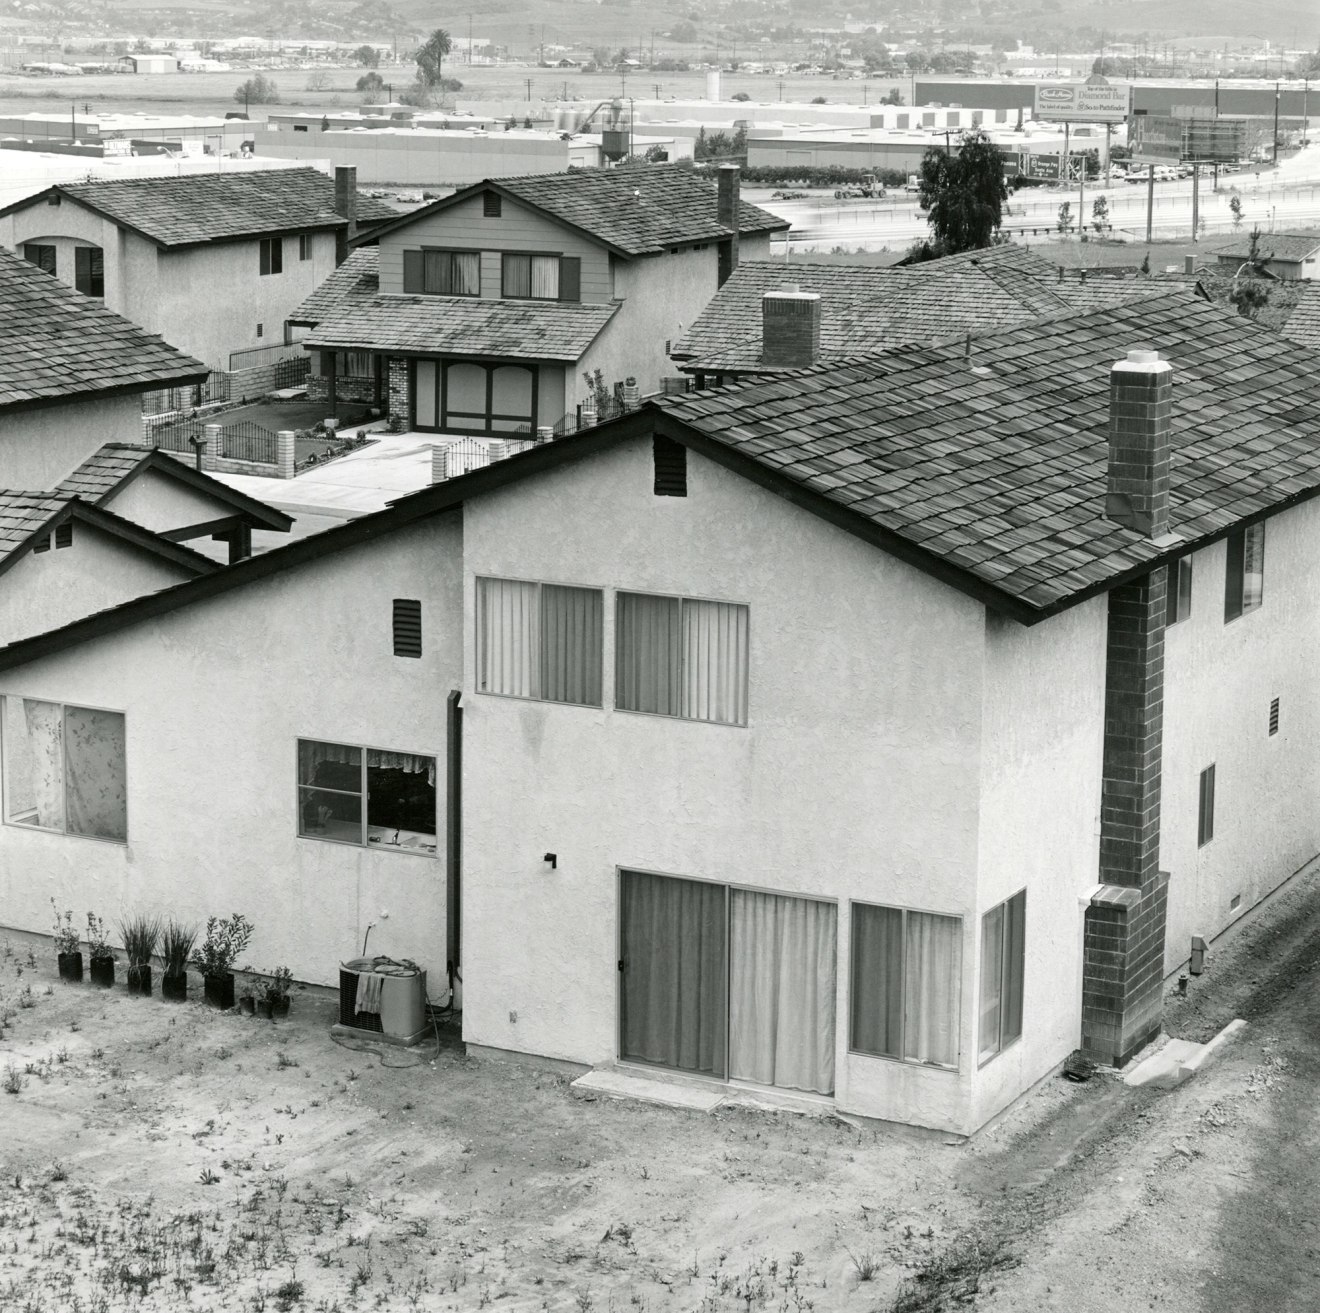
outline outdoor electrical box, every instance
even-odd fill
[[[1194,976],[1198,976],[1203,973],[1206,948],[1205,939],[1197,934],[1191,937],[1191,943],[1189,967],[1189,973]]]

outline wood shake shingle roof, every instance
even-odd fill
[[[0,210],[4,214],[36,204],[47,204],[51,197],[68,197],[163,247],[185,247],[303,230],[339,228],[347,221],[334,211],[335,182],[314,168],[293,168],[234,173],[197,174],[61,184]],[[400,211],[358,193],[356,205],[358,224],[370,227],[398,217]]]
[[[1310,353],[1220,307],[1178,292],[980,337],[967,357],[962,344],[899,350],[869,359],[832,363],[771,380],[659,401],[663,414],[1001,593],[1027,613],[1047,614],[1104,589],[1171,550],[1105,518],[1109,368],[1133,346],[1153,346],[1175,369],[1171,491],[1173,529],[1186,544],[1216,537],[1240,522],[1320,490],[1320,405]]]
[[[379,246],[366,246],[355,249],[289,317],[291,323],[314,325],[337,317],[343,312],[370,301],[379,292]]]
[[[0,408],[55,404],[113,392],[146,391],[201,379],[209,372],[206,367],[130,321],[106,309],[99,299],[85,296],[15,254],[0,249]]]

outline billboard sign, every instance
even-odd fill
[[[1184,121],[1174,117],[1141,115],[1133,117],[1129,137],[1133,160],[1146,164],[1166,165],[1181,163],[1183,156],[1183,137]]]
[[[1247,121],[1243,118],[1222,118],[1155,116],[1139,115],[1132,119],[1130,137],[1134,161],[1151,164],[1202,163],[1235,163],[1247,154]]]
[[[1129,113],[1130,85],[1095,81],[1053,82],[1038,82],[1035,88],[1034,109],[1035,118],[1059,122],[1119,123],[1125,120]]]

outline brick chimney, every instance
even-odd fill
[[[342,264],[348,255],[349,243],[357,232],[357,194],[355,166],[336,166],[335,171],[334,212],[347,220],[346,228],[338,230],[336,237],[336,265]]]
[[[1107,518],[1156,540],[1167,535],[1170,527],[1169,492],[1173,378],[1172,366],[1151,349],[1130,349],[1125,359],[1112,365],[1110,380],[1108,481],[1105,511]]]
[[[821,299],[818,294],[800,291],[795,284],[765,294],[762,299],[763,334],[762,363],[779,366],[806,367],[814,364],[819,356],[821,319]]]
[[[722,285],[738,266],[739,260],[740,174],[739,166],[732,164],[721,164],[717,172],[717,221],[721,226],[731,230],[731,236],[720,241],[718,283]]]

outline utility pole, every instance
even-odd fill
[[[1273,156],[1273,162],[1277,167],[1278,157],[1279,118],[1280,108],[1280,95],[1279,84],[1276,80],[1274,104]]]
[[[1147,162],[1146,167],[1148,172],[1147,187],[1147,211],[1146,242],[1149,247],[1153,238],[1154,173],[1154,164]]]
[[[1196,244],[1199,240],[1199,163],[1192,163],[1192,242]]]

